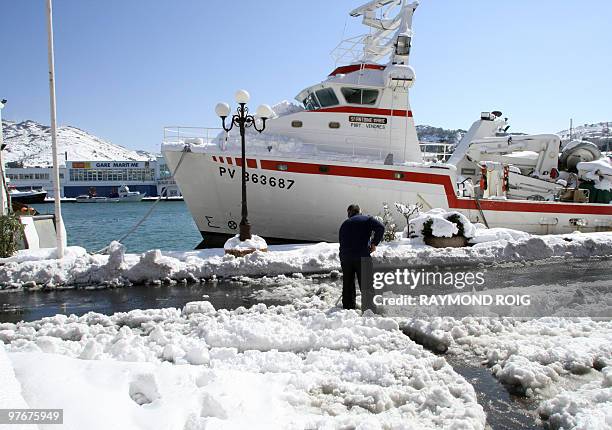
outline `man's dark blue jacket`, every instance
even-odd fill
[[[353,259],[357,259],[370,256],[370,244],[377,246],[383,238],[385,228],[382,223],[370,216],[362,215],[355,215],[343,222],[339,232],[340,252],[340,260]],[[372,233],[374,233],[374,237],[372,239]]]

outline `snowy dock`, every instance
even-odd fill
[[[54,250],[21,251],[11,258],[0,259],[0,289],[79,287],[119,287],[133,284],[191,282],[197,282],[218,277],[253,276],[269,276],[297,273],[303,274],[329,272],[340,268],[337,244],[328,244],[271,246],[269,252],[256,252],[244,257],[225,256],[222,249],[181,252],[165,252],[153,250],[140,254],[126,254],[124,246],[115,242],[109,247],[109,255],[91,255],[81,247],[69,247],[62,262],[54,258]],[[612,257],[612,233],[578,233],[563,235],[535,236],[507,229],[483,229],[477,231],[473,246],[462,248],[436,249],[410,239],[403,239],[381,245],[375,255],[382,264],[392,267],[457,266],[471,266],[501,264],[518,264],[532,261],[583,258]]]

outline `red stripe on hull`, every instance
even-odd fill
[[[257,167],[257,160],[255,159],[248,159],[247,157],[247,167],[256,169]],[[237,166],[242,167],[242,159],[240,158],[236,158],[235,160]]]
[[[268,160],[260,160],[261,169],[279,171],[278,164],[287,165],[286,172],[304,174],[312,174],[324,176],[336,176],[399,181],[441,185],[445,190],[449,208],[454,209],[478,210],[476,202],[471,199],[457,197],[450,176],[427,173],[410,172],[371,168],[293,162]],[[483,210],[491,211],[514,212],[547,213],[580,214],[605,215],[612,216],[612,205],[572,204],[556,203],[528,202],[481,200],[480,205]],[[400,173],[404,176],[399,179],[395,177],[395,173]],[[325,166],[326,170],[323,174],[320,170],[320,166]]]

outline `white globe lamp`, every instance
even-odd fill
[[[274,116],[274,112],[269,105],[265,104],[258,106],[256,113],[257,116],[263,119],[268,119]]]
[[[235,101],[240,104],[246,104],[249,102],[250,98],[250,94],[245,90],[238,90],[235,95]]]
[[[216,106],[215,111],[218,117],[225,118],[229,116],[230,112],[230,108],[229,104],[225,103],[218,103]]]

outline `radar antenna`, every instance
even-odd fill
[[[406,0],[373,0],[355,9],[349,15],[353,17],[363,17],[362,23],[371,29],[368,34],[352,37],[344,40],[331,52],[337,66],[340,63],[376,63],[394,54],[390,61],[395,64],[408,64],[408,59],[413,32],[412,27],[412,17],[419,4],[418,0],[408,4]]]

